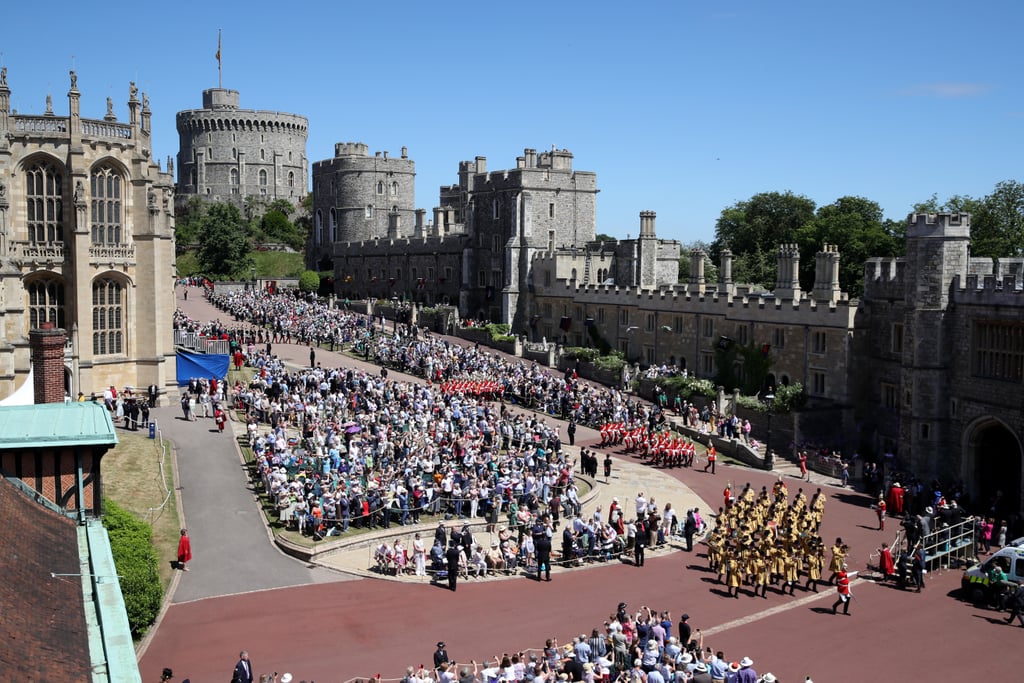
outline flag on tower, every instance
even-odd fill
[[[221,32],[219,29],[218,34],[218,46],[215,58],[220,64],[221,58]]]

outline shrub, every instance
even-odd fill
[[[490,335],[492,341],[497,342],[510,342],[514,341],[514,336],[510,335],[510,325],[506,324],[491,323],[484,326]]]
[[[141,637],[154,622],[159,612],[163,596],[158,570],[159,559],[152,543],[152,530],[150,525],[132,515],[109,499],[104,499],[105,514],[102,521],[109,535],[112,553],[117,571],[131,631],[135,638]]]
[[[806,396],[800,383],[791,383],[793,384],[780,386],[775,392],[772,407],[772,412],[777,414],[788,413],[803,407],[806,402]],[[760,396],[742,395],[738,399],[738,404],[745,408],[763,413],[767,412],[767,408]]]
[[[304,270],[299,277],[299,289],[304,292],[317,292],[320,286],[320,276],[316,271]]]
[[[698,395],[713,398],[717,396],[717,387],[711,380],[698,378],[691,375],[686,376],[659,377],[655,379],[655,385],[669,394],[678,394],[684,398],[688,398],[693,395]]]
[[[622,369],[626,362],[623,352],[614,352],[607,355],[598,356],[593,362],[596,368],[600,370],[614,372],[621,372]]]
[[[600,355],[600,349],[583,347],[568,347],[564,349],[564,356],[568,359],[583,362],[594,362]]]

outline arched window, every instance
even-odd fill
[[[29,241],[39,244],[63,241],[63,176],[56,166],[48,163],[41,163],[27,169],[26,177],[27,226]]]
[[[391,184],[391,196],[397,196],[398,192],[398,183],[393,181]]]
[[[266,169],[259,169],[258,180],[260,186],[266,186],[268,178]]]
[[[91,219],[91,235],[92,243],[98,245],[118,245],[122,243],[122,179],[119,173],[109,166],[96,168],[92,173],[90,179]]]
[[[315,222],[314,229],[314,239],[316,244],[322,244],[322,238],[323,229],[322,222],[322,211],[317,210],[314,221]]]
[[[93,283],[92,294],[93,320],[93,354],[97,356],[123,354],[124,350],[124,288],[119,282],[111,278],[102,278]]]
[[[231,168],[229,173],[230,177],[230,183],[233,187],[239,185],[239,173],[237,168]]]
[[[265,160],[265,151],[264,149],[260,149],[260,159],[261,161]]]
[[[41,278],[33,281],[27,285],[29,308],[29,329],[38,329],[46,322],[52,322],[58,328],[65,328],[65,296],[63,283],[56,279],[50,278]]]
[[[288,172],[288,180],[287,178],[288,186],[290,187],[294,187],[294,185],[295,175],[293,171]]]
[[[332,207],[329,213],[329,238],[332,243],[337,241],[337,227],[336,210]]]
[[[384,193],[384,185],[383,181],[378,181],[377,184],[376,191],[378,195],[383,195]]]

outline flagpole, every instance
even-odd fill
[[[221,29],[218,29],[218,46],[216,56],[217,61],[218,65],[218,88],[222,90],[222,69],[221,46]]]

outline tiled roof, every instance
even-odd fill
[[[88,632],[84,613],[77,529],[74,521],[49,511],[31,500],[7,480],[0,477],[0,546],[4,555],[4,574],[0,586],[0,613],[3,625],[0,641],[0,668],[6,681],[91,681],[91,671]]]

